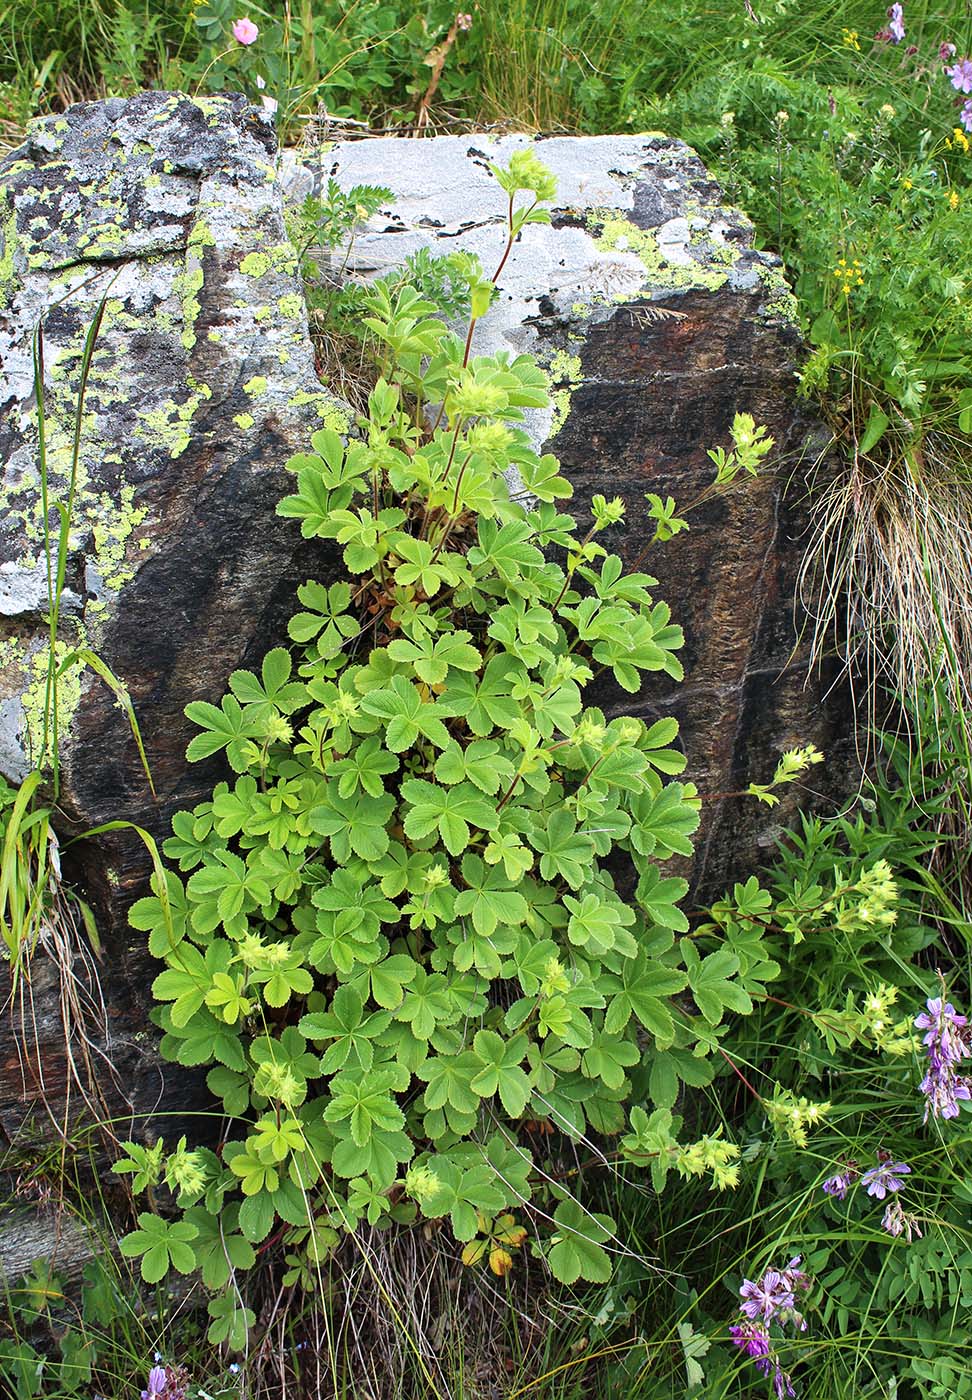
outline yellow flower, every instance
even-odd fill
[[[857,30],[842,28],[841,32],[844,45],[860,53],[861,47],[859,40],[859,35]]]
[[[958,194],[953,189],[948,196],[948,201],[950,209],[954,211],[958,209],[960,204],[960,199]]]
[[[954,128],[953,133],[952,140],[947,142],[951,147],[953,143],[962,149],[965,153],[969,152],[972,145],[964,131],[960,128]]]
[[[896,110],[893,105],[889,103],[884,103],[879,110],[879,114],[889,121],[894,118],[896,114]]]
[[[909,191],[913,188],[913,182],[909,179],[905,178],[902,182],[902,187],[904,190]]]

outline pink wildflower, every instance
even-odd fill
[[[254,43],[258,37],[259,30],[256,24],[247,17],[236,19],[232,26],[232,33],[240,45],[248,46]]]
[[[903,7],[899,2],[890,6],[887,12],[889,21],[888,30],[892,41],[896,44],[901,42],[905,36],[905,31]]]

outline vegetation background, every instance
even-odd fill
[[[0,1362],[12,1395],[136,1395],[159,1352],[167,1397],[270,1393],[280,1353],[293,1394],[381,1395],[360,1376],[360,1347],[388,1355],[401,1395],[690,1397],[703,1400],[771,1394],[780,1373],[813,1400],[972,1397],[969,1326],[972,1303],[972,1164],[968,1113],[922,1122],[925,1051],[912,1025],[928,998],[949,995],[961,1012],[971,998],[968,848],[972,652],[972,316],[968,294],[972,220],[972,9],[961,0],[895,6],[767,0],[487,0],[463,13],[450,4],[370,0],[282,4],[14,0],[0,10],[0,132],[12,148],[32,115],[147,86],[205,91],[240,89],[274,109],[283,141],[305,142],[352,130],[448,131],[473,127],[584,132],[663,130],[692,144],[755,223],[760,244],[783,254],[809,345],[801,389],[819,405],[844,453],[845,473],[814,496],[817,525],[803,580],[821,651],[839,646],[859,678],[874,762],[842,815],[808,821],[784,840],[775,865],[693,920],[695,930],[758,927],[772,948],[771,993],[733,1021],[714,1079],[678,1104],[694,1135],[723,1133],[741,1146],[738,1186],[715,1196],[704,1179],[689,1176],[656,1195],[644,1169],[603,1163],[584,1172],[589,1202],[617,1222],[610,1284],[541,1290],[527,1267],[453,1289],[454,1308],[475,1318],[432,1377],[409,1349],[408,1295],[416,1261],[390,1245],[378,1280],[352,1272],[319,1295],[289,1284],[262,1318],[262,1347],[238,1354],[211,1344],[189,1310],[162,1287],[140,1303],[125,1264],[109,1249],[88,1268],[81,1298],[68,1298],[43,1261],[9,1295]],[[765,1377],[727,1330],[739,1322],[740,1287],[799,1255],[812,1283],[801,1306],[808,1328],[777,1339],[779,1365]],[[893,1234],[859,1177],[886,1155],[908,1166],[906,1227]],[[3,805],[7,833],[24,816],[12,792]],[[242,16],[259,31],[247,44],[232,34]],[[844,1174],[846,1196],[822,1184]],[[349,1333],[347,1297],[358,1315]]]

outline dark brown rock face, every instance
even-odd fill
[[[329,566],[274,514],[289,486],[284,464],[324,420],[343,430],[348,418],[316,378],[295,258],[285,235],[272,131],[241,97],[198,101],[159,93],[79,107],[34,125],[26,143],[0,166],[3,249],[0,258],[0,470],[0,771],[16,781],[35,758],[39,738],[47,604],[32,356],[33,328],[43,323],[49,499],[67,501],[83,341],[103,299],[105,303],[82,414],[61,646],[89,646],[131,691],[158,797],[151,797],[129,727],[112,691],[91,672],[74,666],[61,684],[61,785],[58,800],[62,837],[119,819],[137,823],[161,840],[174,810],[201,800],[218,776],[215,764],[187,765],[184,748],[194,731],[182,712],[190,698],[218,700],[233,669],[259,658],[281,636],[297,584]],[[105,954],[99,970],[107,1004],[108,1035],[97,1042],[118,1071],[100,1070],[110,1109],[122,1115],[185,1102],[186,1088],[163,1073],[146,1026],[154,964],[124,913],[146,884],[150,866],[139,838],[122,830],[97,837],[71,863],[99,915]],[[59,1114],[69,1082],[55,976],[38,955],[30,975],[37,1026],[32,1062],[21,1076],[14,1027],[0,1021],[0,1130],[13,1137],[30,1113],[46,1131],[37,1063],[46,1062],[45,1093]]]

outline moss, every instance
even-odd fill
[[[635,255],[643,265],[648,283],[657,288],[677,288],[702,287],[714,290],[726,285],[729,273],[722,268],[708,268],[703,263],[694,261],[686,265],[672,263],[666,258],[654,232],[637,228],[622,212],[608,210],[593,212],[589,227],[599,246],[606,250],[626,251]]]
[[[48,646],[14,634],[0,640],[0,670],[12,673],[14,684],[20,687],[21,714],[18,737],[29,762],[36,762],[42,750],[48,670]],[[57,680],[58,731],[62,738],[69,730],[80,701],[82,679],[84,668],[82,662],[75,662]],[[71,652],[85,645],[87,641],[83,626],[79,623],[74,626],[74,635],[69,639],[59,639],[55,645],[55,666],[59,667]]]
[[[243,391],[251,397],[258,397],[266,393],[268,386],[268,382],[266,378],[262,376],[254,376],[243,385]]]
[[[247,431],[253,426],[255,421],[252,415],[248,413],[241,413],[233,416],[233,422],[243,431]]]
[[[244,256],[240,264],[240,271],[246,275],[258,278],[266,275],[272,271],[278,271],[287,275],[296,275],[297,267],[297,255],[291,243],[282,243],[273,245],[262,251],[252,251]]]
[[[197,219],[189,234],[187,242],[189,247],[198,247],[215,246],[216,241],[214,233],[208,224],[203,220]]]
[[[568,416],[573,391],[582,380],[582,369],[580,357],[563,350],[555,352],[547,368],[547,372],[553,407],[553,416],[549,432],[549,437],[554,437],[561,430]]]
[[[143,522],[147,514],[145,508],[134,506],[134,487],[126,483],[121,486],[117,502],[106,492],[99,496],[97,506],[89,508],[87,514],[92,523],[92,535],[94,550],[94,563],[105,587],[116,592],[134,576],[135,569],[127,563],[127,544],[135,528]]]
[[[182,311],[183,328],[181,339],[184,349],[191,350],[196,342],[194,326],[201,309],[198,293],[202,289],[204,281],[203,268],[198,265],[190,267],[187,255],[187,265],[184,271],[178,274],[174,280],[173,290],[180,300]]]
[[[267,253],[257,252],[249,252],[242,260],[240,264],[240,271],[249,277],[262,277],[270,270],[271,262]]]
[[[296,408],[313,404],[324,425],[342,435],[348,434],[351,427],[351,421],[347,412],[330,396],[324,392],[316,393],[302,390],[293,395],[288,402],[288,406]]]
[[[281,315],[288,319],[298,319],[304,314],[304,300],[296,293],[289,293],[278,299],[277,306]]]
[[[6,304],[9,288],[15,277],[14,258],[17,245],[16,209],[12,208],[0,231],[0,304]]]
[[[211,396],[212,392],[208,385],[197,385],[190,377],[188,383],[191,392],[183,403],[178,404],[171,398],[165,400],[160,408],[139,413],[139,428],[135,431],[150,444],[161,445],[174,460],[184,452],[191,442],[189,424],[203,401]]]
[[[782,269],[760,265],[757,269],[757,274],[761,283],[767,292],[767,313],[796,325],[800,324],[799,304],[788,283]]]

